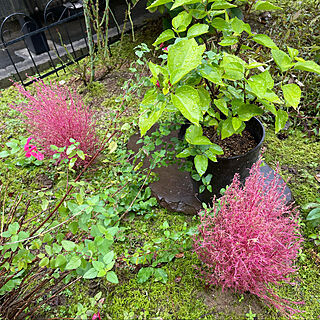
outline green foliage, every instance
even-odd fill
[[[201,126],[214,126],[222,140],[234,134],[239,134],[245,129],[245,122],[255,116],[271,111],[275,116],[275,129],[277,133],[284,127],[288,119],[287,112],[275,105],[291,106],[296,109],[300,103],[301,89],[297,84],[288,83],[287,75],[289,70],[296,69],[320,73],[319,65],[312,61],[306,61],[298,56],[298,51],[288,47],[288,54],[278,48],[276,44],[265,34],[252,34],[250,26],[236,17],[231,18],[228,9],[236,6],[225,1],[209,3],[198,1],[175,1],[171,9],[183,6],[183,10],[172,20],[172,29],[165,30],[154,43],[155,47],[163,41],[175,41],[167,48],[168,54],[160,65],[148,63],[152,74],[151,82],[154,86],[146,94],[140,108],[141,114],[139,121],[141,135],[145,135],[148,130],[158,121],[164,112],[179,112],[186,122],[191,124],[185,136],[187,147],[184,152],[180,153],[178,157],[187,157],[191,155],[190,148],[195,145],[202,147],[206,146],[207,150],[200,148],[195,148],[194,163],[196,171],[201,177],[206,171],[208,164],[208,160],[216,161],[216,155],[220,154],[216,148],[209,147],[213,144],[202,134]],[[285,73],[282,80],[282,100],[274,89],[274,80],[270,70],[271,65],[255,61],[249,58],[249,63],[242,58],[242,53],[252,56],[253,50],[249,47],[256,43],[271,49],[272,56],[281,73]],[[266,1],[259,1],[253,6],[257,10],[271,10],[280,8]],[[211,42],[208,33],[212,33],[216,31],[220,40],[219,44],[225,50],[220,54],[215,44]],[[195,3],[202,16],[201,23],[192,24],[194,17],[191,12],[195,7]],[[156,1],[148,7],[152,8],[164,4],[163,2]],[[219,14],[224,15],[224,19],[212,14],[215,10],[219,10]],[[187,39],[183,34],[188,28]]]

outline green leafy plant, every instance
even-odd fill
[[[114,242],[123,240],[123,229],[120,224],[124,217],[128,214],[136,212],[140,214],[152,212],[151,208],[155,203],[155,199],[151,200],[150,189],[145,188],[149,175],[142,174],[140,170],[134,170],[134,165],[128,159],[132,155],[126,149],[120,138],[125,130],[118,128],[120,116],[126,109],[124,104],[126,93],[117,108],[101,140],[100,146],[84,166],[78,169],[74,177],[67,178],[67,188],[57,193],[49,192],[38,192],[37,197],[21,194],[12,199],[7,194],[7,189],[0,188],[0,197],[2,210],[1,214],[0,237],[0,313],[6,319],[30,318],[41,309],[46,308],[46,304],[73,283],[84,279],[105,278],[107,282],[117,284],[119,280],[114,268],[117,254],[113,248]],[[69,170],[73,167],[76,161],[86,156],[75,139],[69,139],[66,147],[53,147],[52,153],[56,155],[54,162],[62,158],[61,165],[67,165]],[[99,188],[94,188],[81,179],[98,156],[104,157],[103,168],[106,172],[105,178],[109,183],[101,191],[100,187],[101,181],[97,181]],[[14,155],[17,149],[23,149],[23,142],[8,145],[8,151]],[[83,314],[87,307],[76,311]],[[54,166],[52,170],[61,168]]]
[[[256,314],[252,312],[252,311],[250,306],[249,313],[248,311],[245,315],[247,320],[254,320],[256,318]]]
[[[304,211],[305,210],[309,210],[312,209],[308,214],[306,220],[316,224],[319,224],[320,222],[320,198],[316,198],[317,202],[315,202],[309,203],[303,206]]]
[[[79,148],[80,144],[79,142],[75,142],[77,141],[71,137],[69,140],[71,144],[67,147],[59,147],[52,145],[51,148],[55,152],[52,157],[54,163],[59,163],[61,162],[65,164],[68,164],[69,169],[72,169],[76,163],[78,159],[80,159],[84,161],[86,156],[84,152]],[[62,157],[65,153],[67,157],[67,158]]]
[[[283,52],[268,35],[252,33],[251,26],[232,14],[229,9],[236,8],[235,4],[225,1],[164,1],[158,0],[149,5],[150,10],[166,3],[173,3],[171,10],[179,7],[183,9],[172,21],[172,29],[165,30],[154,42],[154,46],[162,46],[161,63],[157,64],[149,61],[148,65],[152,76],[151,80],[152,86],[146,93],[140,107],[139,127],[142,136],[146,134],[151,127],[160,120],[163,115],[171,116],[171,122],[189,124],[184,137],[186,148],[176,156],[180,158],[193,157],[194,167],[200,179],[205,175],[209,161],[217,161],[217,156],[224,154],[222,148],[211,141],[204,133],[204,128],[213,128],[221,139],[242,133],[245,128],[245,123],[255,116],[271,113],[275,119],[275,131],[279,132],[285,125],[288,119],[286,108],[291,107],[297,110],[301,96],[301,90],[298,84],[289,82],[288,74],[296,70],[320,73],[320,66],[313,61],[307,61],[298,56],[299,50],[289,47]],[[248,1],[257,10],[277,9],[273,5],[265,1]],[[258,48],[271,54],[272,60],[264,59],[263,55],[255,53]],[[205,177],[204,186],[208,186],[207,181],[210,177]],[[163,49],[163,43],[170,44]],[[196,22],[200,19],[201,23]]]

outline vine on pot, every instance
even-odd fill
[[[287,47],[287,52],[281,50],[266,34],[254,34],[249,24],[232,15],[229,9],[237,6],[227,1],[203,1],[189,0],[165,1],[156,0],[147,8],[151,9],[165,3],[173,3],[171,10],[179,7],[183,9],[172,21],[172,28],[162,32],[153,45],[163,47],[165,43],[172,43],[163,49],[159,58],[163,59],[162,64],[148,63],[152,76],[151,80],[152,86],[146,93],[140,107],[139,127],[142,136],[167,112],[173,115],[173,120],[190,123],[184,137],[187,147],[176,156],[180,158],[194,157],[194,166],[200,178],[205,176],[209,160],[217,162],[217,155],[223,154],[222,148],[208,139],[203,133],[204,127],[213,127],[222,139],[242,133],[245,128],[245,122],[256,116],[269,112],[275,116],[275,131],[279,132],[285,125],[288,119],[288,114],[282,107],[292,107],[297,110],[301,96],[301,90],[298,84],[289,83],[287,75],[294,70],[301,70],[320,73],[320,66],[313,61],[307,61],[298,56],[299,50]],[[262,55],[256,53],[256,46],[263,50],[271,51],[272,61],[263,61]],[[262,0],[254,7],[259,10],[271,4],[267,2],[261,7]],[[275,86],[275,78],[280,81]]]

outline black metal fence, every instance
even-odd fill
[[[44,78],[54,73],[58,74],[62,69],[65,73],[65,68],[69,65],[82,59],[87,56],[89,51],[88,42],[81,3],[75,3],[55,0],[51,0],[46,4],[43,14],[43,19],[39,20],[29,16],[24,13],[12,13],[4,19],[0,26],[0,67],[0,78],[13,78],[26,86],[34,81],[27,77],[33,75],[37,78]],[[120,29],[116,27],[117,33],[110,42],[113,42],[120,38]],[[111,22],[117,18],[113,15],[110,15]],[[119,24],[115,21],[115,25]]]

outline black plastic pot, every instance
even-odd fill
[[[220,190],[228,185],[232,182],[235,173],[239,173],[241,182],[244,182],[246,177],[249,175],[249,170],[254,163],[258,160],[261,148],[265,135],[265,131],[261,122],[256,118],[251,118],[246,124],[246,130],[250,132],[254,138],[257,144],[256,146],[245,154],[227,158],[219,158],[217,162],[213,162],[209,160],[208,168],[206,174],[211,173],[213,177],[211,181],[212,189],[212,193],[206,189],[203,193],[199,193],[199,187],[202,183],[194,180],[194,190],[198,199],[202,202],[211,203],[213,196],[220,197]]]

